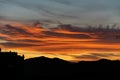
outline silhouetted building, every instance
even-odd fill
[[[7,76],[2,78],[4,78],[4,80],[6,80],[6,79],[8,76],[10,80],[20,80],[18,78],[20,78],[21,80],[21,78],[23,74],[23,70],[24,56],[21,56],[16,53],[18,52],[11,52],[13,51],[6,52],[2,52],[2,50],[0,47],[0,75],[4,76]],[[1,80],[1,76],[0,77]]]
[[[1,49],[0,47],[0,51],[1,53]]]

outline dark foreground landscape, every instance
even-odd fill
[[[17,53],[15,52],[0,52],[0,80],[59,80],[64,80],[64,79],[68,80],[72,79],[73,80],[96,79],[96,80],[99,79],[110,78],[119,79],[120,77],[120,61],[118,60],[113,61],[105,59],[103,59],[96,61],[82,61],[75,63],[66,61],[58,58],[54,58],[40,57],[32,58],[24,60],[24,55],[22,56],[17,55]]]

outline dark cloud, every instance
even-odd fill
[[[3,40],[7,40],[7,38],[5,37],[1,37],[0,35],[0,39]]]
[[[9,32],[14,34],[14,32],[27,35],[32,35],[30,33],[23,29],[19,27],[15,27],[10,25],[5,25],[5,27],[8,31],[9,29]],[[5,32],[7,31],[2,31]]]
[[[75,38],[78,39],[76,38],[81,39],[91,39],[91,37],[87,35],[83,34],[70,34],[60,33],[48,31],[44,31],[43,33],[49,36],[54,37],[60,37],[64,38],[62,37],[67,38]]]
[[[43,43],[44,41],[39,40],[27,39],[23,39],[21,40],[17,40],[17,42],[23,42],[36,43]]]
[[[114,44],[112,45],[117,44],[119,44],[120,42],[120,40],[115,38],[117,37],[115,36],[113,37],[109,39],[110,38],[106,39],[100,39],[96,40],[96,43],[107,44]]]
[[[113,47],[110,48],[104,47],[104,44],[103,47],[95,48],[96,47],[92,48],[90,47],[80,48],[83,49],[87,50],[100,51],[110,52],[113,51],[119,51],[120,49],[118,48],[111,48]]]
[[[111,57],[120,57],[119,52],[118,54],[110,53],[88,53],[90,54],[86,54],[78,56],[72,55],[68,55],[76,59],[89,60],[97,60]]]
[[[9,42],[5,43],[0,43],[0,45],[3,45],[7,48],[12,47],[10,48],[15,48],[18,47],[16,48],[23,47],[27,47],[34,46],[38,46],[40,45],[33,44],[21,43]]]
[[[87,60],[85,59],[92,60],[97,60],[101,58],[101,57],[96,56],[92,55],[83,55],[79,56],[72,56],[76,59],[82,59]]]
[[[77,32],[81,32],[83,29],[81,27],[77,27],[73,25],[69,24],[63,25],[65,24],[58,26],[57,29],[67,30],[68,31]]]
[[[90,55],[93,55],[99,57],[108,57],[113,56],[111,57],[115,56],[113,57],[117,56],[115,57],[120,57],[120,56],[119,52],[118,54],[110,53],[90,53]]]

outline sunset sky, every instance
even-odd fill
[[[17,51],[20,55],[24,54],[26,59],[27,58],[42,56],[53,57],[58,57],[63,59],[72,61],[85,60],[97,60],[103,58],[111,59],[113,60],[120,59],[120,39],[115,39],[117,38],[115,37],[120,35],[120,29],[119,31],[120,25],[119,23],[120,19],[120,1],[118,0],[0,0],[0,47],[3,48],[3,51],[10,51],[8,50]],[[33,23],[37,21],[41,22],[37,25],[33,25],[35,24]],[[67,25],[63,27],[57,25],[62,25],[66,24],[70,24],[69,26]],[[92,28],[88,28],[88,24],[93,26]],[[102,24],[104,25],[99,25]]]

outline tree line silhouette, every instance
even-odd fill
[[[57,58],[48,58],[43,56],[34,58],[24,59],[24,56],[20,56],[16,53],[18,52],[1,52],[1,49],[0,52],[0,80],[5,80],[9,78],[11,80],[49,80],[66,79],[70,80],[69,79],[75,80],[76,79],[80,80],[84,78],[89,78],[94,79],[96,77],[102,78],[109,77],[119,78],[120,68],[120,61],[118,60],[110,61],[112,60],[103,59],[96,61],[83,61],[75,62],[77,63],[67,61]]]

